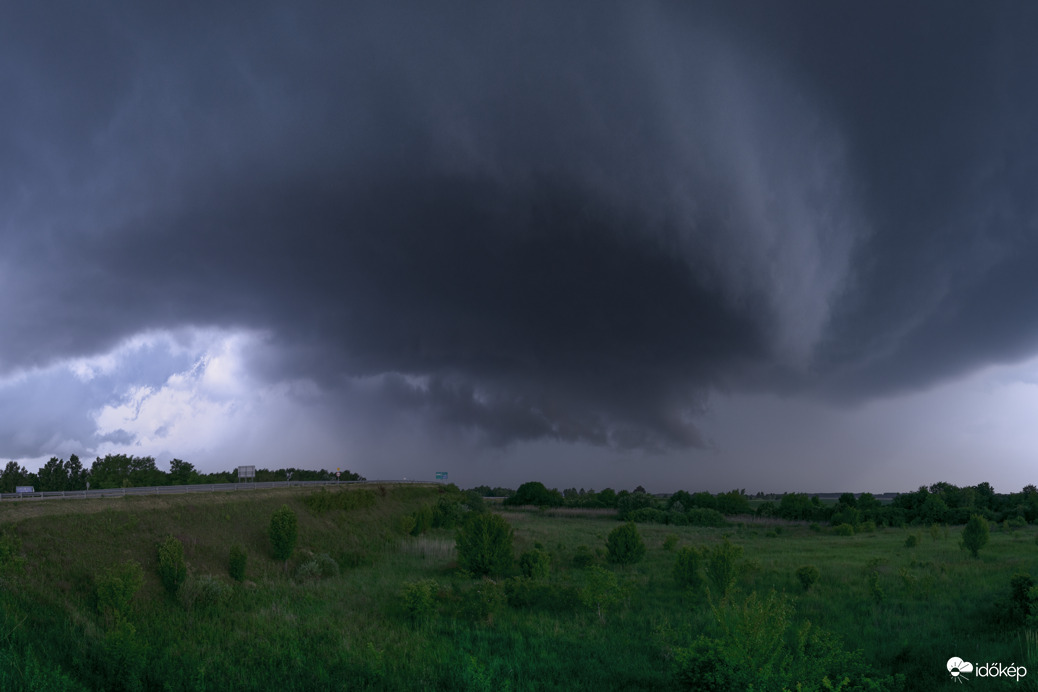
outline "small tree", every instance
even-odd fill
[[[174,597],[186,578],[187,572],[182,542],[175,537],[171,535],[166,537],[158,547],[158,567],[161,580],[167,592]]]
[[[459,566],[475,575],[480,576],[491,574],[499,574],[511,567],[513,559],[513,531],[507,521],[499,515],[491,513],[484,514],[470,514],[456,534],[456,546]]]
[[[230,548],[229,561],[229,575],[236,581],[240,582],[244,580],[247,561],[247,553],[244,547],[239,544],[235,544]]]
[[[624,596],[624,590],[614,573],[601,567],[592,566],[585,573],[585,582],[579,593],[580,600],[587,607],[594,610],[597,614],[600,620],[604,622],[604,611],[620,603]]]
[[[608,561],[622,565],[633,564],[641,560],[645,553],[646,549],[635,524],[632,521],[612,529],[607,539]]]
[[[979,550],[987,544],[989,537],[989,525],[987,521],[984,517],[974,514],[967,523],[962,533],[962,546],[968,550],[974,558],[978,557]]]
[[[297,516],[286,504],[272,514],[269,529],[269,535],[271,543],[273,557],[278,560],[288,560],[294,549],[297,538]]]

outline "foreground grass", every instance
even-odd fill
[[[0,689],[107,690],[353,690],[357,689],[530,690],[654,690],[674,687],[674,652],[713,627],[708,595],[681,591],[670,576],[677,547],[714,545],[726,538],[744,549],[737,592],[783,592],[795,600],[796,618],[833,632],[883,674],[904,673],[907,689],[934,690],[950,682],[943,664],[950,657],[1033,666],[1033,676],[1012,689],[1030,689],[1038,675],[1038,661],[1019,623],[1006,620],[1001,609],[1013,572],[1038,573],[1038,550],[1033,529],[995,533],[978,560],[958,548],[958,531],[890,529],[847,537],[799,526],[737,526],[721,529],[639,525],[648,550],[642,562],[625,568],[608,567],[601,554],[616,519],[597,513],[552,516],[535,510],[503,512],[515,530],[516,555],[538,546],[550,554],[552,571],[535,598],[516,608],[501,602],[502,580],[491,585],[458,573],[452,531],[440,528],[412,538],[399,530],[400,518],[437,501],[437,488],[359,486],[329,492],[368,493],[354,508],[312,512],[304,500],[316,491],[300,488],[221,495],[140,497],[0,506],[1,532],[20,547],[0,573]],[[95,587],[98,574],[129,559],[140,563],[146,575],[125,623],[113,625],[98,615]],[[156,572],[156,545],[169,534],[182,541],[190,575],[178,598],[164,592]],[[288,563],[272,561],[266,531],[272,511],[287,503],[299,516],[299,544]],[[625,596],[601,614],[580,602],[589,574],[577,564],[601,564],[619,577]],[[415,619],[404,610],[400,594],[405,584],[424,579],[437,582],[434,608]],[[232,544],[244,545],[249,555],[245,581],[237,584],[228,577],[228,553]],[[308,559],[321,553],[334,559],[339,574],[320,577],[301,570]],[[806,593],[794,575],[802,565],[815,565],[822,576]],[[915,548],[904,547],[911,532],[920,538]],[[984,680],[984,689],[1000,689],[998,681]]]

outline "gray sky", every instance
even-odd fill
[[[455,3],[250,3],[249,8],[155,3],[37,3],[0,10],[0,453],[33,467],[48,457],[119,452],[189,460],[206,472],[238,465],[350,468],[371,478],[428,477],[442,469],[463,486],[541,481],[556,486],[776,490],[905,490],[940,480],[1013,491],[1030,482],[1038,433],[1038,151],[1038,7],[1028,2]]]

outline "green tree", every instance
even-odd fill
[[[283,506],[272,514],[269,529],[269,536],[271,544],[273,557],[278,560],[288,560],[291,556],[297,540],[297,516],[287,505]]]
[[[9,461],[3,470],[0,474],[0,492],[13,493],[18,485],[23,485],[28,477],[28,471],[15,461]]]
[[[604,612],[621,602],[624,596],[624,590],[614,573],[599,566],[592,566],[585,571],[585,580],[584,585],[579,592],[580,601],[587,607],[595,610],[600,620],[604,622]]]
[[[40,469],[38,473],[39,483],[37,490],[44,491],[63,491],[67,489],[69,484],[68,473],[66,462],[56,457],[51,457]]]
[[[614,563],[623,565],[634,564],[642,559],[646,551],[645,545],[634,522],[629,522],[613,529],[607,537],[607,552],[609,561]]]
[[[182,542],[173,536],[167,536],[158,547],[158,555],[159,575],[164,586],[169,594],[175,596],[180,587],[186,579],[187,573]]]
[[[491,513],[469,514],[456,534],[456,547],[459,566],[477,576],[503,573],[513,565],[513,530],[506,520],[499,515]]]
[[[88,479],[89,471],[84,468],[78,456],[73,453],[65,463],[66,475],[68,479],[68,484],[66,489],[73,491],[86,489],[86,484]]]
[[[561,506],[563,498],[560,492],[547,489],[541,482],[532,481],[522,484],[513,495],[504,500],[504,504],[512,506],[530,505],[543,506]]]
[[[978,557],[979,550],[987,544],[989,537],[989,525],[986,519],[979,515],[974,514],[967,523],[962,533],[962,544],[971,554],[974,558]]]
[[[191,463],[175,458],[170,463],[169,480],[172,485],[187,485],[197,483],[198,479],[198,475],[194,467]]]

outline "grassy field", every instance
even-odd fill
[[[1026,666],[1030,673],[1018,683],[975,678],[968,681],[985,689],[1037,689],[1038,659],[1035,637],[1006,610],[1011,574],[1038,573],[1036,530],[995,531],[977,560],[960,549],[957,527],[887,529],[847,536],[794,524],[746,524],[715,528],[638,525],[647,553],[636,565],[616,566],[604,559],[607,536],[620,523],[606,511],[496,510],[515,528],[515,555],[539,548],[550,555],[550,574],[539,580],[519,580],[517,570],[488,581],[459,572],[452,529],[433,529],[412,537],[406,518],[441,499],[437,487],[364,486],[326,491],[298,488],[235,494],[13,503],[0,506],[0,604],[0,690],[268,690],[440,689],[447,690],[653,690],[677,688],[681,655],[700,635],[716,636],[723,612],[734,612],[753,595],[785,594],[792,609],[792,631],[805,625],[834,634],[846,650],[860,649],[863,661],[880,675],[903,674],[905,690],[935,690],[954,684],[944,667],[949,657]],[[683,546],[710,548],[726,540],[742,549],[735,589],[727,601],[681,588],[672,577],[675,556]],[[98,586],[114,566],[138,562],[144,577],[125,614],[114,618],[101,608]],[[174,598],[164,590],[157,573],[157,545],[168,534],[180,539],[189,577]],[[288,562],[273,561],[267,531],[272,513],[285,504],[298,515],[298,545]],[[245,579],[237,583],[228,574],[228,552],[237,543],[248,555]],[[806,593],[794,573],[805,564],[818,567],[819,580]],[[410,606],[404,594],[424,583],[431,598],[423,609]],[[612,597],[592,597],[600,580],[615,579]],[[805,680],[806,689],[820,689],[821,680]],[[914,547],[905,547],[909,534],[918,537]]]

